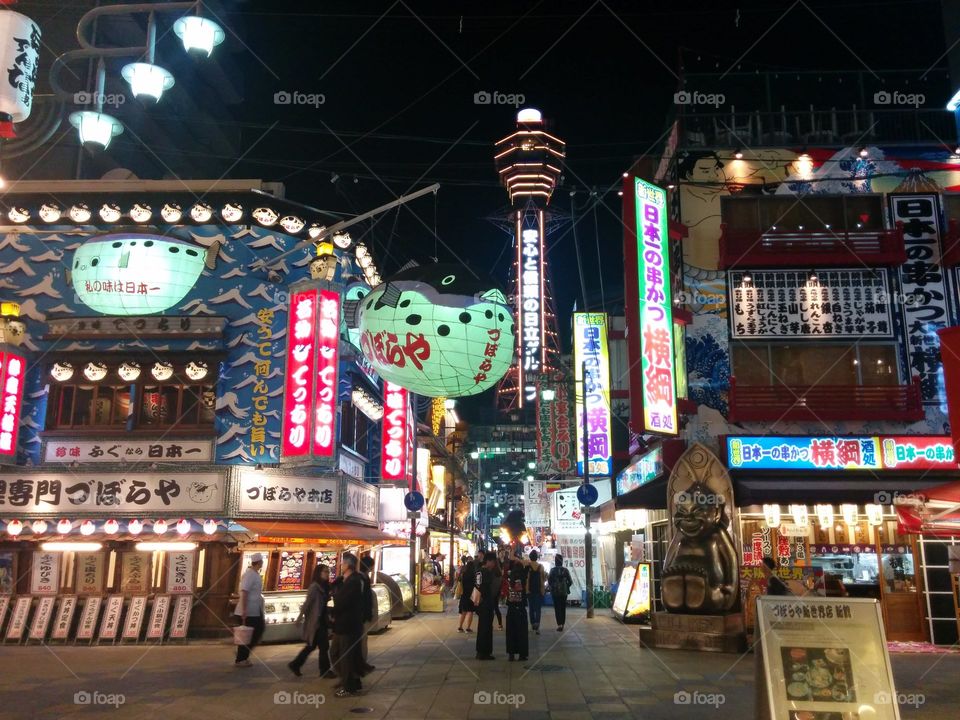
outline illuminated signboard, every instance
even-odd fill
[[[304,460],[333,464],[336,454],[336,434],[340,297],[335,290],[308,288],[291,293],[287,345],[282,438],[282,460]]]
[[[205,266],[207,248],[161,236],[138,234],[113,234],[86,241],[75,251],[70,269],[72,285],[80,301],[94,310],[109,315],[142,315],[162,312],[182,300],[194,286]]]
[[[314,411],[314,428],[313,451],[315,455],[329,458],[335,454],[339,356],[338,347],[339,340],[340,296],[335,290],[319,290],[319,305],[316,383],[316,401]]]
[[[727,451],[728,467],[736,469],[782,470],[956,470],[958,467],[951,438],[946,436],[798,437],[762,437],[738,436],[727,438]]]
[[[631,491],[655,479],[663,470],[663,457],[662,448],[658,447],[643,456],[638,460],[627,467],[617,476],[616,494],[619,496]]]
[[[583,475],[584,451],[584,411],[586,415],[587,439],[587,451],[589,455],[589,474],[593,476],[609,476],[612,472],[609,353],[607,337],[607,315],[603,313],[574,313],[574,328],[573,337],[576,380],[583,392],[577,392],[576,410],[578,474]]]
[[[0,457],[14,458],[16,454],[24,378],[26,367],[25,357],[9,352],[0,352]]]
[[[406,389],[389,381],[385,381],[384,390],[384,400],[385,410],[382,422],[381,476],[384,481],[405,481],[409,478],[411,430],[409,419],[409,394]]]
[[[516,226],[517,238],[518,305],[517,312],[517,333],[519,356],[519,382],[521,403],[536,400],[536,386],[529,378],[534,377],[542,370],[544,359],[544,278],[543,255],[544,220],[543,211],[537,211],[537,227],[523,228],[523,213],[518,213]]]
[[[306,456],[310,453],[309,428],[314,375],[313,370],[315,364],[314,349],[316,342],[316,319],[318,292],[316,288],[291,294],[287,350],[286,385],[284,398],[282,454],[285,458]]]

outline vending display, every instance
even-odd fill
[[[303,605],[306,601],[307,593],[303,592],[263,592],[265,629],[263,638],[263,642],[285,642],[298,641],[300,637],[300,626],[295,623]]]

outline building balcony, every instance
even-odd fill
[[[724,269],[739,267],[761,268],[766,267],[894,266],[905,262],[906,258],[902,223],[893,229],[824,230],[794,231],[768,229],[767,231],[734,229],[725,223],[721,225],[720,250],[720,266]]]
[[[910,384],[862,386],[854,385],[820,385],[810,386],[788,385],[737,385],[735,378],[731,376],[729,395],[729,421],[734,422],[759,421],[856,421],[889,420],[908,422],[920,421],[924,416],[919,378],[915,377]]]

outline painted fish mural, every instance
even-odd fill
[[[356,319],[363,354],[381,376],[417,394],[432,397],[461,397],[477,394],[490,388],[504,376],[513,359],[515,325],[505,295],[490,282],[480,280],[464,266],[437,264],[404,269],[358,301]]]
[[[80,301],[95,311],[110,315],[144,315],[160,313],[181,301],[195,285],[204,268],[211,250],[186,242],[167,237],[139,234],[134,235],[112,234],[85,241],[74,253],[71,269],[72,282]]]

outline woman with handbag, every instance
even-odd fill
[[[476,608],[471,598],[475,587],[476,569],[473,562],[468,556],[464,556],[464,563],[460,570],[458,585],[460,595],[458,608],[460,615],[458,633],[472,633],[472,622]],[[466,620],[467,629],[463,627]]]
[[[305,645],[288,667],[295,676],[302,676],[301,669],[310,653],[317,648],[319,655],[319,677],[331,679],[336,677],[332,670],[329,655],[328,616],[328,602],[330,595],[329,568],[324,564],[317,564],[305,601],[296,622],[304,621],[302,635]]]

